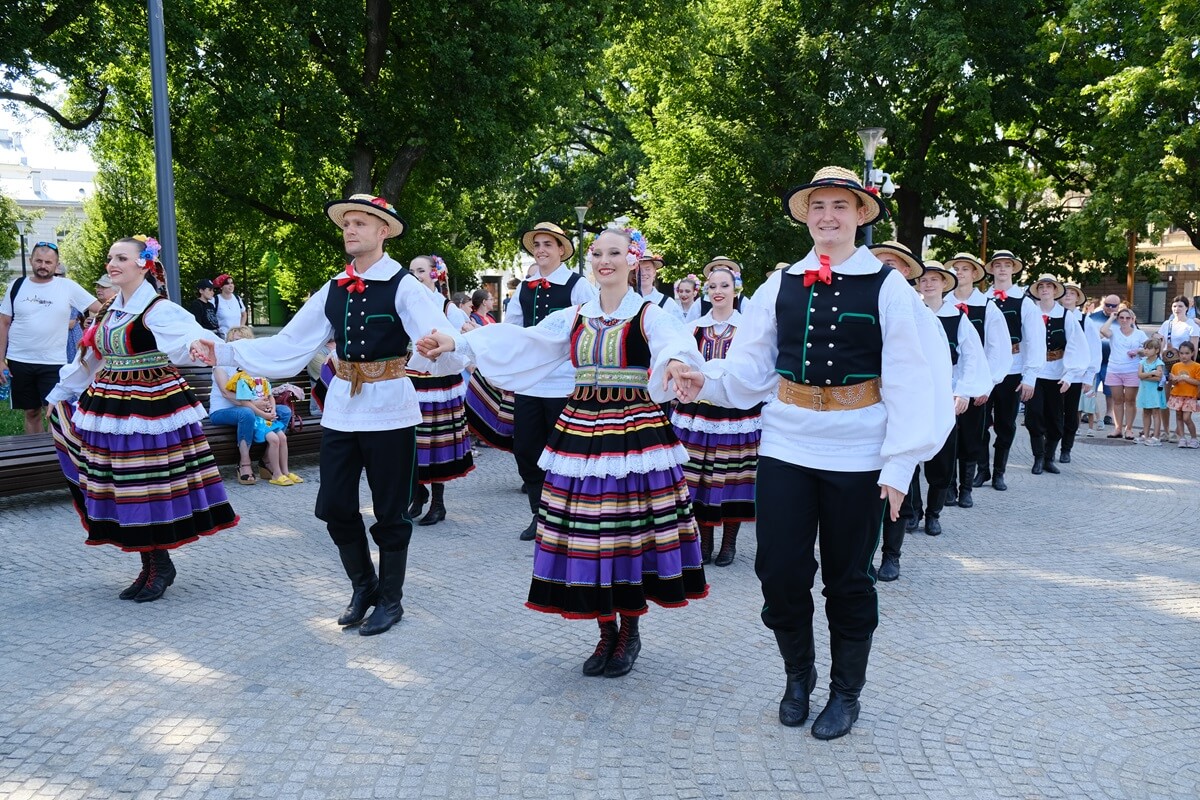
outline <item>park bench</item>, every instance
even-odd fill
[[[61,472],[52,437],[49,433],[0,437],[0,498],[35,492],[66,488],[67,483]],[[320,451],[321,429],[319,418],[310,415],[308,398],[311,391],[311,380],[305,372],[289,379],[272,381],[273,386],[289,382],[304,390],[306,399],[295,404],[296,413],[303,422],[303,430],[291,432],[288,437],[290,457],[313,454]],[[223,466],[237,464],[239,459],[236,440],[236,428],[229,426],[216,426],[206,419],[203,428],[217,463]],[[178,367],[181,373],[206,409],[212,389],[211,369],[203,367]],[[265,444],[256,444],[251,447],[251,457],[255,460],[261,457]]]

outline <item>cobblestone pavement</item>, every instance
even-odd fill
[[[881,615],[860,719],[849,737],[824,743],[775,720],[784,675],[772,638],[760,624],[752,525],[746,528],[734,566],[710,569],[711,597],[680,610],[653,609],[642,625],[644,648],[633,672],[623,679],[584,678],[578,669],[595,642],[595,627],[525,610],[532,545],[516,541],[528,513],[510,456],[485,449],[474,474],[447,487],[448,521],[414,534],[403,622],[385,635],[366,639],[333,623],[350,594],[334,549],[312,512],[318,478],[315,462],[296,465],[308,482],[297,487],[241,486],[225,475],[241,526],[178,552],[179,578],[160,602],[137,605],[115,597],[137,571],[137,558],[110,548],[87,548],[65,491],[0,503],[5,558],[0,566],[0,798],[454,798],[967,797],[1194,798],[1200,795],[1200,551],[1196,531],[1200,452],[1082,439],[1061,476],[1031,476],[1026,442],[1014,449],[1007,493],[979,489],[974,510],[948,509],[940,539],[917,533],[905,543],[901,580],[880,586]],[[824,628],[819,622],[817,710],[827,697],[828,658]]]

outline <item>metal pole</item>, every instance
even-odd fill
[[[157,188],[158,238],[162,246],[161,259],[166,277],[168,298],[177,303],[182,303],[178,257],[178,240],[176,223],[170,124],[166,74],[165,33],[163,18],[163,0],[148,0],[154,143]]]
[[[1128,238],[1127,269],[1127,298],[1130,308],[1134,308],[1135,265],[1136,261],[1137,233],[1131,229],[1127,234]]]
[[[873,160],[869,157],[865,159],[864,188],[869,190],[872,186],[871,177],[873,166]],[[864,230],[865,232],[865,244],[870,247],[873,243],[873,225],[867,225]]]
[[[582,220],[580,221],[578,227],[577,269],[578,273],[582,276],[584,268],[584,232]]]
[[[19,236],[20,240],[22,272],[22,276],[27,278],[27,262],[26,239],[26,234],[22,231]]]

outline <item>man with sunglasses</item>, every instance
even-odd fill
[[[1119,311],[1121,301],[1119,296],[1110,294],[1103,298],[1101,307],[1089,315],[1098,328],[1108,321],[1111,316]],[[1105,383],[1111,346],[1108,339],[1101,338],[1102,350],[1101,365],[1094,378],[1094,389]],[[1112,424],[1112,419],[1107,414],[1111,392],[1111,388],[1104,384],[1103,396],[1097,395],[1096,415],[1100,417],[1103,423],[1100,427]]]
[[[25,411],[24,432],[28,434],[42,432],[45,397],[58,381],[59,371],[64,364],[69,322],[73,312],[72,307],[94,313],[99,310],[100,302],[82,287],[68,278],[58,276],[60,264],[57,244],[39,241],[33,247],[30,258],[31,273],[14,280],[0,300],[0,384],[11,382],[12,408]]]

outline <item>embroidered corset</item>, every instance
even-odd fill
[[[577,399],[599,393],[627,399],[645,396],[650,362],[650,348],[642,327],[645,303],[635,316],[626,320],[615,320],[577,315],[571,333],[571,360],[576,369],[576,389],[574,395]]]
[[[729,324],[721,334],[716,333],[716,326],[697,328],[694,333],[698,348],[705,361],[725,358],[731,344],[736,328]]]
[[[164,298],[158,297],[151,301],[141,313],[132,314],[120,311],[110,310],[98,324],[95,342],[104,359],[104,368],[116,372],[164,367],[169,364],[169,357],[157,348],[157,343],[152,333],[145,325],[143,317],[148,310]]]

